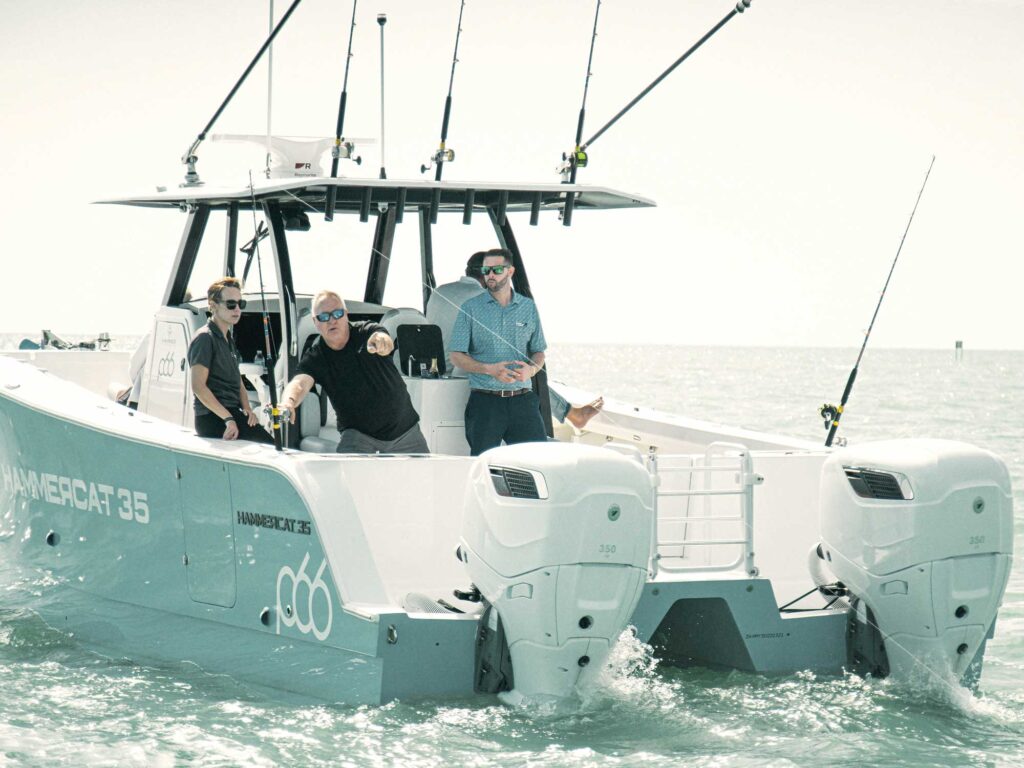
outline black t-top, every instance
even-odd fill
[[[241,408],[240,392],[241,382],[239,367],[240,359],[230,331],[226,337],[211,319],[205,327],[199,330],[190,345],[188,352],[189,365],[202,365],[209,370],[207,385],[214,396],[228,410],[234,412]],[[194,406],[196,414],[203,416],[212,412],[195,397]]]
[[[337,415],[339,433],[350,427],[378,440],[394,440],[418,423],[419,417],[412,405],[407,389],[391,355],[382,356],[366,352],[366,342],[374,332],[386,332],[382,325],[366,321],[350,323],[350,338],[341,350],[332,350],[320,336],[303,356],[298,371],[312,377],[325,391]]]

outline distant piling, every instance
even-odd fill
[[[963,358],[963,340],[955,340],[955,353],[954,357],[956,362],[961,362]]]

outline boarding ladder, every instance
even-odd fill
[[[651,571],[686,572],[730,571],[742,567],[748,576],[755,577],[759,573],[754,563],[753,530],[753,488],[765,479],[753,472],[751,455],[746,446],[728,442],[714,442],[708,446],[704,454],[658,454],[653,449],[645,459],[655,485],[655,523]],[[698,478],[703,479],[698,488],[693,487]]]

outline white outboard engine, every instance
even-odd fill
[[[480,596],[488,605],[480,637],[490,637],[501,647],[482,650],[486,658],[481,671],[481,650],[478,646],[478,690],[513,689],[501,695],[508,703],[536,702],[572,696],[576,686],[596,675],[638,603],[652,557],[654,515],[652,479],[638,455],[632,458],[604,448],[553,443],[528,443],[491,449],[477,460],[467,490],[460,555]],[[494,677],[498,667],[511,661],[511,674],[500,674],[501,684],[481,685],[481,677]]]
[[[829,568],[849,590],[854,613],[851,617],[851,663],[904,682],[955,679],[970,685],[979,673],[985,642],[990,637],[1009,576],[1012,550],[1012,498],[1007,466],[992,453],[963,443],[941,440],[907,439],[864,444],[837,451],[823,465],[821,487],[821,550]]]

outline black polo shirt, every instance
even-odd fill
[[[418,423],[419,417],[412,405],[406,386],[393,360],[393,355],[383,356],[366,352],[366,342],[374,332],[387,332],[381,325],[367,321],[350,323],[350,338],[343,349],[333,350],[319,337],[304,355],[299,366],[299,371],[312,377],[325,391],[337,415],[339,432],[351,427],[377,440],[394,440]]]
[[[241,383],[239,368],[240,358],[230,331],[226,338],[212,320],[198,332],[191,342],[188,353],[189,366],[202,365],[209,370],[207,385],[212,393],[225,408],[233,412],[241,409],[240,393]],[[194,406],[197,415],[205,415],[212,412],[195,397]]]

